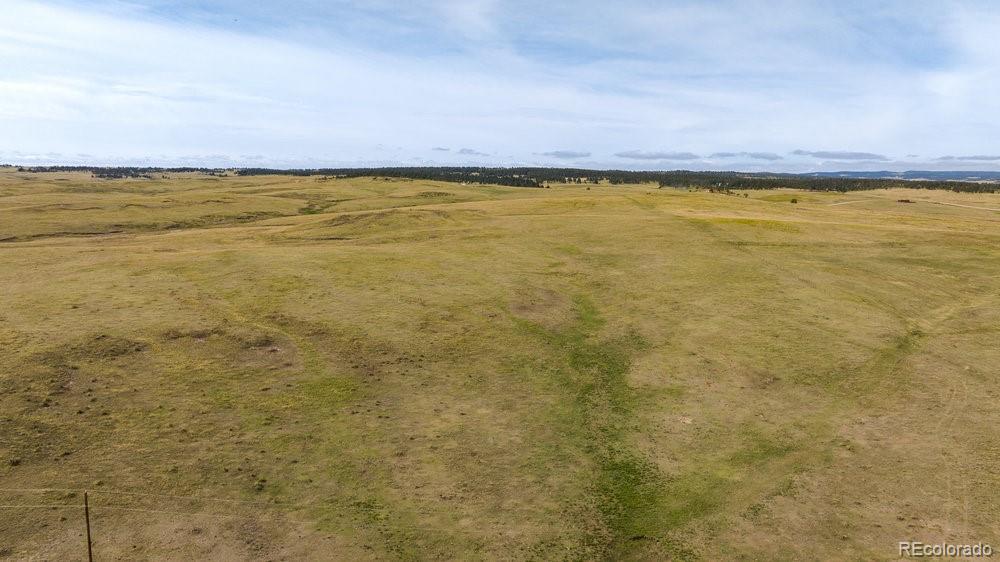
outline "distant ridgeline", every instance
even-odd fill
[[[725,191],[734,190],[789,188],[823,191],[850,191],[892,188],[941,189],[952,191],[994,193],[1000,191],[1000,173],[990,172],[854,172],[790,174],[695,171],[652,171],[596,170],[566,168],[414,167],[294,169],[244,168],[234,170],[202,168],[107,167],[72,166],[48,166],[44,167],[23,167],[18,170],[30,172],[57,172],[76,171],[89,172],[98,178],[110,179],[131,178],[148,178],[168,172],[198,172],[219,176],[234,174],[242,176],[276,175],[321,176],[336,178],[375,177],[446,181],[538,188],[550,183],[605,184],[626,184],[653,183],[661,187],[700,188]]]

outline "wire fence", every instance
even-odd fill
[[[292,517],[290,512],[302,509],[308,509],[311,505],[274,502],[264,502],[227,498],[105,489],[59,488],[0,488],[0,496],[59,494],[72,494],[72,497],[59,498],[64,503],[8,503],[0,504],[0,509],[8,510],[25,509],[84,509],[82,494],[89,493],[91,509],[156,513],[193,517],[229,518],[234,519],[273,519],[278,518],[297,523],[306,523]],[[190,511],[164,508],[163,504],[178,502],[209,504],[214,503],[223,505],[210,510]],[[143,506],[139,501],[151,501],[157,504],[153,507]],[[236,512],[236,508],[245,507],[245,512]],[[76,503],[67,503],[72,498]],[[128,504],[128,500],[139,500]]]
[[[65,511],[79,511],[81,530],[86,524],[89,533],[90,519],[103,519],[109,514],[143,513],[164,515],[194,521],[203,518],[226,520],[242,520],[277,523],[312,524],[329,517],[331,512],[321,502],[297,503],[274,501],[267,502],[196,495],[171,494],[108,488],[94,489],[59,487],[23,487],[19,488],[0,488],[0,498],[6,497],[9,503],[0,503],[0,511],[34,510],[51,510],[60,512],[65,522]],[[395,520],[366,521],[352,519],[351,524],[446,536],[462,531],[454,526],[435,524],[430,521],[411,523]],[[319,518],[303,519],[293,516],[298,512],[306,512],[321,508],[326,513]],[[58,498],[51,498],[52,503],[40,503],[38,499],[48,494],[60,494]],[[172,508],[186,502],[195,510]],[[11,502],[16,497],[24,497],[24,503]],[[196,503],[209,508],[201,510],[193,507]],[[339,517],[350,517],[350,513],[340,512]],[[89,494],[89,507],[84,506]]]
[[[91,537],[91,519],[109,514],[145,513],[179,517],[192,521],[204,518],[229,520],[277,521],[302,524],[307,522],[291,517],[290,511],[310,507],[303,504],[283,504],[271,502],[259,502],[239,499],[107,489],[87,490],[80,488],[0,488],[0,498],[7,498],[7,503],[0,503],[0,512],[49,510],[61,512],[60,521],[67,521],[66,511],[79,512],[81,529],[86,528],[87,559],[93,562],[93,547]],[[169,508],[183,502],[194,504],[215,504],[211,509],[192,511]],[[58,498],[45,498],[52,494],[60,494]],[[53,503],[40,503],[38,499],[49,500]],[[18,497],[23,497],[26,501],[16,502]]]
[[[91,495],[116,495],[196,501],[219,502],[259,506],[260,507],[271,507],[278,505],[294,508],[307,506],[302,505],[255,501],[226,498],[172,494],[166,494],[107,489],[57,488],[0,488],[0,493],[82,493],[86,491]]]

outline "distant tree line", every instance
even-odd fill
[[[94,170],[91,172],[93,177],[101,179],[120,179],[133,178],[152,179],[151,173],[147,171],[123,168],[115,168],[111,169],[104,169]]]
[[[853,191],[896,188],[939,189],[960,192],[994,193],[1000,191],[1000,183],[961,181],[909,180],[893,178],[858,178],[789,174],[699,171],[643,171],[524,167],[519,168],[461,167],[386,167],[382,168],[342,168],[296,169],[242,168],[235,171],[240,176],[282,175],[305,176],[322,176],[340,178],[373,177],[430,180],[538,188],[554,183],[598,184],[654,184],[664,188],[693,188],[720,191],[790,188],[820,191]],[[171,172],[199,172],[212,175],[225,175],[226,170],[215,168],[194,168],[55,166],[40,166],[20,169],[33,172],[59,172],[76,171],[91,172],[95,177],[106,178],[148,177],[152,174]]]
[[[303,169],[291,170],[279,170],[263,168],[246,168],[237,170],[238,174],[243,176],[264,175],[289,175],[304,176],[321,175],[341,178],[372,177],[398,178],[473,183],[536,188],[544,186],[540,183],[549,177],[542,178],[539,173],[543,168],[498,168],[476,167],[390,167],[386,168]]]
[[[95,175],[99,173],[111,175],[117,174],[130,177],[145,174],[160,174],[168,172],[200,172],[206,174],[213,172],[218,174],[226,171],[222,168],[162,168],[146,166],[21,166],[17,171],[28,172],[89,172]]]
[[[897,188],[940,189],[965,192],[982,192],[991,193],[1000,191],[1000,184],[958,181],[908,180],[888,178],[866,178],[822,177],[792,174],[684,171],[655,171],[593,170],[566,168],[496,168],[474,167],[392,167],[388,168],[360,168],[284,170],[246,168],[236,171],[241,175],[322,175],[345,178],[374,176],[491,184],[525,187],[541,187],[549,183],[607,183],[612,185],[652,183],[664,187],[697,188],[725,191],[788,188],[822,191],[852,191]]]

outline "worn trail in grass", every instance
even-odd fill
[[[554,363],[550,367],[564,386],[569,403],[566,407],[568,413],[554,421],[564,426],[564,431],[575,434],[584,453],[596,467],[591,490],[597,500],[601,526],[588,540],[586,546],[594,553],[616,558],[625,552],[630,541],[652,539],[660,536],[664,528],[657,516],[663,508],[664,479],[655,466],[632,449],[628,441],[630,424],[634,422],[635,391],[629,388],[626,378],[632,355],[647,345],[639,334],[633,332],[608,341],[599,341],[596,332],[605,324],[592,301],[584,296],[574,298],[574,316],[569,325],[553,329],[521,320],[523,329],[537,337],[554,351]]]

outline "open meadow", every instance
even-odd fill
[[[149,179],[104,180],[82,173],[26,173],[0,169],[0,560],[86,560],[83,490],[89,491],[95,560],[381,559],[889,560],[901,541],[1000,542],[1000,195],[921,190],[883,190],[845,193],[778,190],[725,194],[641,185],[558,185],[537,189],[395,179],[167,174]]]

